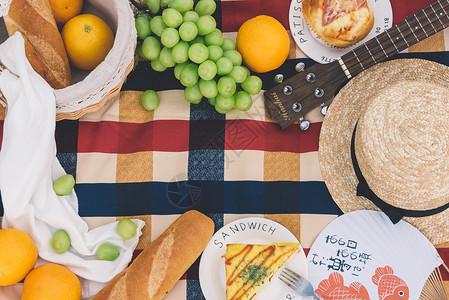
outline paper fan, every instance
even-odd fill
[[[390,295],[401,296],[390,299],[421,299],[440,299],[448,299],[440,278],[437,269],[443,262],[437,251],[427,238],[414,227],[405,221],[393,224],[383,212],[362,210],[344,214],[333,221],[320,233],[311,248],[307,257],[309,272],[309,279],[318,295],[324,299],[364,299],[368,300],[383,299]]]

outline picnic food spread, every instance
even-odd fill
[[[293,254],[299,251],[299,243],[278,243],[274,244],[227,244],[224,264],[226,269],[226,299],[231,300],[240,299],[244,300],[254,298],[258,291],[259,291],[272,280],[271,279],[277,272],[288,260]]]
[[[443,243],[448,242],[447,154],[445,134],[438,131],[447,124],[448,71],[445,66],[425,60],[397,59],[379,65],[377,61],[442,30],[449,23],[448,4],[439,1],[406,20],[410,34],[403,35],[402,27],[373,27],[375,13],[369,0],[310,0],[292,1],[290,11],[299,9],[314,37],[324,43],[318,47],[347,49],[346,56],[339,57],[325,77],[330,83],[345,78],[330,108],[306,115],[288,128],[279,126],[265,110],[264,91],[273,86],[281,91],[270,95],[283,117],[284,96],[324,78],[293,43],[292,33],[301,37],[302,31],[290,31],[285,20],[290,16],[290,28],[298,16],[272,0],[259,7],[251,1],[181,0],[115,0],[106,3],[100,0],[0,0],[11,2],[4,20],[9,37],[0,47],[0,92],[7,109],[0,109],[0,133],[4,132],[0,157],[0,183],[4,212],[0,234],[0,295],[1,299],[139,299],[299,299],[307,295],[300,279],[288,285],[277,276],[286,265],[305,278],[312,278],[314,291],[325,300],[403,298],[410,299],[429,293],[432,299],[447,299]],[[97,70],[112,71],[115,84],[100,87],[101,105],[71,121],[55,122],[55,94],[80,82],[95,82],[103,76]],[[123,45],[124,34],[136,57],[125,69],[110,62],[115,50]],[[419,242],[420,253],[401,248],[399,260],[382,243],[400,240],[400,233],[402,246]],[[386,34],[355,49],[349,49],[373,32]],[[283,78],[303,73],[306,83],[295,84]],[[320,84],[304,97],[319,98],[325,93]],[[302,102],[287,103],[296,113],[302,111]],[[243,221],[243,214],[262,216],[259,220]],[[421,257],[418,273],[409,267]],[[434,246],[442,244],[442,258]],[[122,1],[129,10],[118,11]],[[312,124],[302,126],[309,116]],[[73,76],[79,70],[84,77]]]

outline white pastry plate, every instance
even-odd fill
[[[217,300],[226,299],[226,278],[224,262],[224,257],[226,250],[226,244],[231,243],[262,244],[267,244],[283,242],[299,242],[296,238],[290,231],[280,224],[268,219],[252,217],[240,219],[226,225],[216,232],[206,247],[201,258],[199,268],[199,279],[201,288],[204,295],[207,300]],[[290,299],[298,300],[302,298],[278,279],[276,274],[271,280],[270,284],[264,288],[258,296],[257,300]],[[308,273],[306,257],[303,249],[300,245],[300,251],[291,258],[286,265],[291,269],[295,271],[305,278],[308,278]]]
[[[333,61],[355,48],[388,29],[391,28],[393,20],[393,14],[391,5],[389,0],[368,0],[373,12],[375,20],[372,30],[367,37],[355,45],[344,49],[330,47],[316,37],[314,33],[309,29],[302,13],[302,0],[293,0],[291,3],[289,13],[289,24],[292,36],[300,49],[309,57],[319,63],[325,64]]]

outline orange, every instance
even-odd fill
[[[44,264],[37,267],[30,272],[24,280],[21,300],[79,300],[81,297],[82,288],[79,279],[72,271],[65,267],[54,263],[47,263],[49,264]]]
[[[290,40],[288,34],[282,24],[271,16],[263,15],[259,15],[243,23],[239,29],[237,34],[236,45],[238,50],[242,56],[244,64],[254,72],[262,73],[270,71],[279,67],[284,63],[288,56],[290,47]]]
[[[64,25],[68,20],[81,13],[83,6],[83,0],[50,0],[50,4],[56,22],[58,26]]]
[[[70,19],[64,26],[62,30],[62,36],[64,43],[70,62],[74,67],[85,70],[92,70],[103,61],[113,45],[114,41],[114,35],[107,23],[97,16],[90,14],[82,14]]]
[[[9,228],[7,229],[0,229],[0,286],[10,285],[21,281],[35,265],[38,255],[37,248],[30,236],[18,229]]]

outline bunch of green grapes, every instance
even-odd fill
[[[195,6],[193,0],[142,0],[149,8],[151,15],[145,13],[136,17],[135,24],[140,42],[137,49],[139,54],[143,59],[150,60],[152,69],[161,72],[173,67],[175,77],[185,86],[184,95],[185,99],[191,103],[198,104],[205,96],[218,112],[224,114],[234,108],[243,111],[249,110],[253,104],[251,96],[259,93],[262,87],[262,82],[260,78],[251,74],[249,70],[242,64],[242,56],[236,49],[236,45],[232,39],[224,38],[222,33],[216,26],[216,21],[212,16],[216,8],[216,3],[212,0],[200,0]]]

